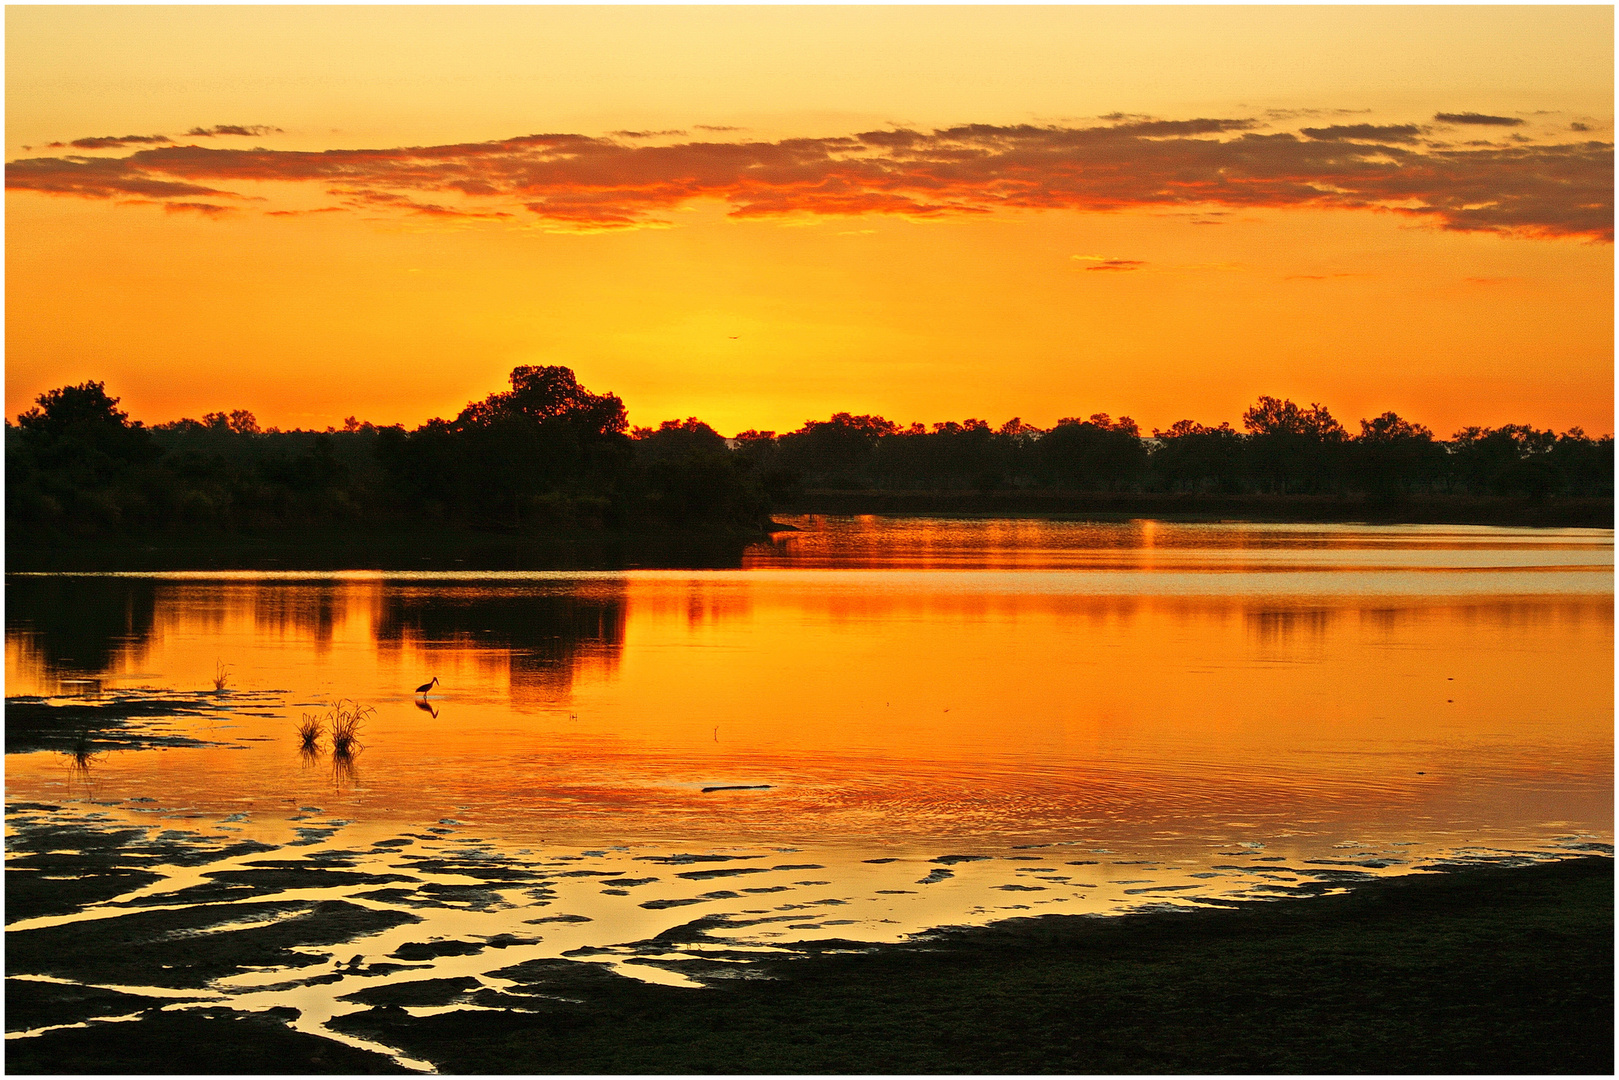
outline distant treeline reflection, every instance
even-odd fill
[[[470,647],[496,648],[507,653],[512,699],[517,703],[548,703],[566,696],[579,668],[594,664],[610,672],[616,665],[624,644],[627,607],[623,584],[604,582],[587,589],[543,590],[437,586],[421,589],[387,590],[374,628],[379,650],[397,650],[408,644],[423,651],[463,652]]]
[[[979,419],[903,427],[880,416],[839,413],[789,433],[747,431],[728,441],[696,418],[631,429],[619,397],[589,393],[565,367],[519,367],[510,374],[511,389],[470,404],[453,420],[435,419],[412,431],[350,420],[327,432],[263,430],[245,409],[146,427],[128,418],[98,381],[52,390],[6,428],[8,541],[34,543],[70,536],[214,535],[299,529],[301,535],[344,535],[370,530],[429,533],[447,527],[529,536],[751,534],[767,526],[770,513],[810,488],[889,491],[1030,491],[1420,496],[1424,494],[1612,498],[1614,439],[1514,425],[1463,428],[1446,440],[1392,412],[1361,421],[1353,434],[1323,406],[1262,397],[1242,416],[1242,429],[1183,420],[1147,436],[1129,417],[1068,417],[1046,430],[1013,419],[996,428]]]
[[[579,669],[592,667],[611,672],[623,649],[628,607],[623,584],[609,581],[558,589],[475,586],[385,587],[298,583],[179,583],[139,578],[16,576],[7,579],[6,627],[8,635],[23,639],[52,679],[79,675],[101,678],[139,664],[158,623],[203,624],[217,632],[232,618],[251,617],[257,633],[277,638],[290,634],[329,647],[336,628],[355,618],[368,618],[379,651],[456,654],[477,653],[508,669],[513,701],[544,703],[566,696]]]
[[[8,638],[18,634],[27,638],[48,671],[57,676],[64,674],[103,675],[117,670],[116,658],[127,651],[141,651],[152,634],[156,609],[156,586],[151,580],[8,576],[6,583],[5,625]]]

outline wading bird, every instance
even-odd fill
[[[416,688],[416,694],[426,695],[438,681],[435,675],[431,681]]]

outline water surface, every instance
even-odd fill
[[[309,1025],[360,1006],[341,999],[361,987],[460,976],[498,992],[503,965],[557,955],[671,982],[810,939],[892,940],[933,927],[1023,914],[1097,912],[1284,896],[1461,858],[1537,859],[1612,842],[1613,547],[1611,530],[800,518],[800,531],[750,550],[741,570],[519,573],[202,573],[7,577],[7,697],[67,702],[170,701],[182,710],[161,723],[205,746],[8,755],[7,803],[58,807],[8,811],[10,834],[66,820],[105,830],[132,825],[216,856],[245,840],[272,848],[164,865],[162,880],[89,909],[10,925],[13,930],[115,916],[280,861],[337,858],[355,872],[401,880],[283,890],[279,898],[334,898],[419,919],[352,944],[373,959],[436,940],[472,942],[461,955],[415,957],[406,971],[340,971],[341,957],[313,967],[240,974],[210,989],[250,1007],[291,1000]],[[353,756],[298,752],[293,726],[343,698],[370,709]],[[653,940],[704,916],[705,941]]]

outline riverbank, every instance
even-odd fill
[[[179,570],[586,570],[638,568],[736,568],[747,545],[765,540],[770,532],[626,534],[577,531],[541,537],[449,529],[436,532],[352,532],[288,535],[227,534],[191,536],[155,536],[110,540],[7,543],[7,572],[129,572]]]
[[[747,546],[796,529],[773,521],[762,530],[718,533],[613,533],[577,531],[525,536],[461,529],[416,532],[175,535],[89,540],[7,540],[7,572],[134,572],[184,570],[494,570],[734,569],[741,566]],[[1175,522],[1446,524],[1613,528],[1615,507],[1612,499],[1546,500],[1436,496],[1396,501],[1326,496],[1087,494],[1047,492],[904,492],[820,490],[807,492],[776,510],[778,516],[807,515],[1083,520],[1103,522],[1148,519]]]
[[[833,942],[806,959],[759,963],[755,979],[712,979],[702,991],[647,984],[574,961],[534,961],[501,971],[521,1009],[410,1014],[404,1007],[469,1002],[464,987],[419,984],[407,1000],[382,997],[332,1024],[454,1073],[1139,1073],[1611,1073],[1613,1066],[1613,863],[1609,857],[1581,857],[1527,867],[1469,866],[1367,882],[1350,892],[1317,898],[1106,918],[1047,916],[936,934],[909,944],[875,947]],[[95,1003],[114,991],[8,980],[8,1013],[34,1027],[116,1014],[140,1017],[7,1041],[6,1068],[13,1073],[397,1071],[387,1058],[290,1031],[274,1013],[158,1012],[155,1000]],[[702,934],[701,920],[669,933]]]
[[[1542,499],[1439,495],[1384,497],[1294,495],[1157,494],[1145,493],[1084,493],[1041,491],[858,491],[821,489],[806,491],[778,508],[778,514],[925,516],[1007,518],[1028,517],[1079,518],[1102,521],[1142,518],[1186,522],[1225,521],[1308,523],[1451,524],[1613,528],[1615,507],[1612,499]]]

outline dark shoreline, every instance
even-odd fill
[[[504,971],[531,1003],[521,1011],[456,1011],[418,1018],[386,1003],[341,1019],[333,1026],[377,1040],[452,1073],[1612,1073],[1613,1064],[1613,860],[1587,855],[1530,867],[1470,866],[1377,880],[1335,896],[1103,918],[1048,916],[939,932],[912,943],[874,947],[829,941],[814,957],[762,964],[770,979],[713,980],[702,992],[641,983],[572,961],[534,962]],[[6,1044],[6,1068],[13,1073],[398,1071],[387,1058],[288,1030],[277,1015],[231,1012],[159,1013],[150,1002],[141,1019],[58,1031]],[[99,991],[8,980],[8,1005],[41,1027],[54,1007],[71,1024]],[[701,934],[696,923],[669,932]]]
[[[773,521],[766,530],[709,534],[569,532],[540,537],[469,530],[305,533],[291,539],[285,534],[153,535],[94,541],[7,539],[6,572],[61,572],[197,570],[575,570],[739,568],[747,547],[797,530]],[[1433,524],[1614,528],[1614,500],[1446,496],[1395,499],[1325,496],[1107,494],[1047,492],[919,492],[818,490],[805,493],[775,510],[777,517],[804,515],[1086,520],[1104,522],[1146,519],[1183,522]]]
[[[1045,491],[903,491],[811,489],[777,508],[777,514],[918,516],[1076,518],[1104,521],[1138,518],[1195,522],[1438,524],[1613,528],[1615,507],[1613,498],[1532,498],[1442,495],[1390,496],[1092,493]]]
[[[6,572],[133,572],[179,570],[605,570],[635,568],[726,568],[739,566],[746,546],[768,540],[768,532],[711,535],[673,534],[666,535],[570,533],[541,538],[448,529],[443,533],[353,532],[344,534],[284,535],[237,534],[196,537],[158,536],[133,537],[118,541],[8,542],[6,550]]]

